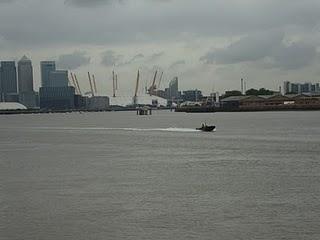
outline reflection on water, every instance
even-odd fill
[[[320,112],[217,113],[213,114],[192,114],[156,112],[151,116],[138,117],[133,113],[101,113],[0,116],[0,212],[0,239],[192,239],[320,239],[320,169],[319,161],[320,149]],[[216,125],[218,130],[213,133],[204,133],[194,130],[203,122]]]

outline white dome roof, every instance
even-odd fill
[[[137,104],[146,105],[151,105],[153,100],[157,100],[159,105],[166,106],[167,104],[167,100],[156,96],[144,95],[137,97]],[[111,97],[110,98],[110,105],[125,106],[134,104],[133,103],[133,97],[131,96],[119,96],[115,98]]]
[[[26,110],[27,108],[27,107],[19,103],[13,102],[0,102],[0,110]]]

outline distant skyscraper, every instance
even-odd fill
[[[33,89],[33,69],[31,60],[29,59],[25,56],[24,55],[18,63],[18,87],[19,93],[31,92],[35,91]]]
[[[56,70],[56,66],[54,61],[42,61],[40,65],[41,65],[41,83],[42,87],[52,87],[52,85],[50,81],[50,72]]]
[[[33,85],[33,69],[31,60],[29,59],[25,56],[24,55],[18,63],[18,84],[19,98],[19,102],[26,106],[28,108],[32,108],[36,107],[37,101],[36,93],[34,92]]]
[[[0,89],[1,93],[8,94],[18,93],[17,92],[17,76],[15,62],[13,61],[3,61],[1,62],[0,73]]]
[[[291,91],[291,83],[289,81],[285,81],[284,83],[283,92],[284,95],[290,93]]]
[[[178,77],[175,77],[174,79],[170,81],[169,86],[169,99],[178,99],[179,97],[178,81]]]

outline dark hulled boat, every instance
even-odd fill
[[[200,127],[202,128],[196,128],[196,130],[199,130],[205,132],[211,132],[215,130],[216,128],[216,126],[209,126],[205,124],[204,124]]]

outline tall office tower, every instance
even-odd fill
[[[0,69],[1,89],[1,93],[6,94],[16,94],[17,92],[17,76],[15,62],[13,61],[3,61],[2,60]]]
[[[52,87],[52,83],[50,81],[50,72],[54,71],[56,70],[56,66],[54,61],[43,61],[39,64],[41,64],[41,86],[44,87]]]
[[[34,91],[33,86],[33,69],[31,60],[29,59],[25,56],[24,55],[18,63],[18,87],[19,93],[32,92]]]
[[[175,77],[174,79],[170,81],[169,86],[169,99],[178,99],[179,97],[178,81],[178,77]]]
[[[18,82],[19,98],[19,102],[26,106],[28,108],[35,108],[37,104],[37,98],[33,88],[33,69],[31,60],[29,59],[25,56],[24,55],[18,63]]]
[[[291,83],[289,81],[285,81],[284,83],[283,90],[283,94],[285,95],[291,92]]]

